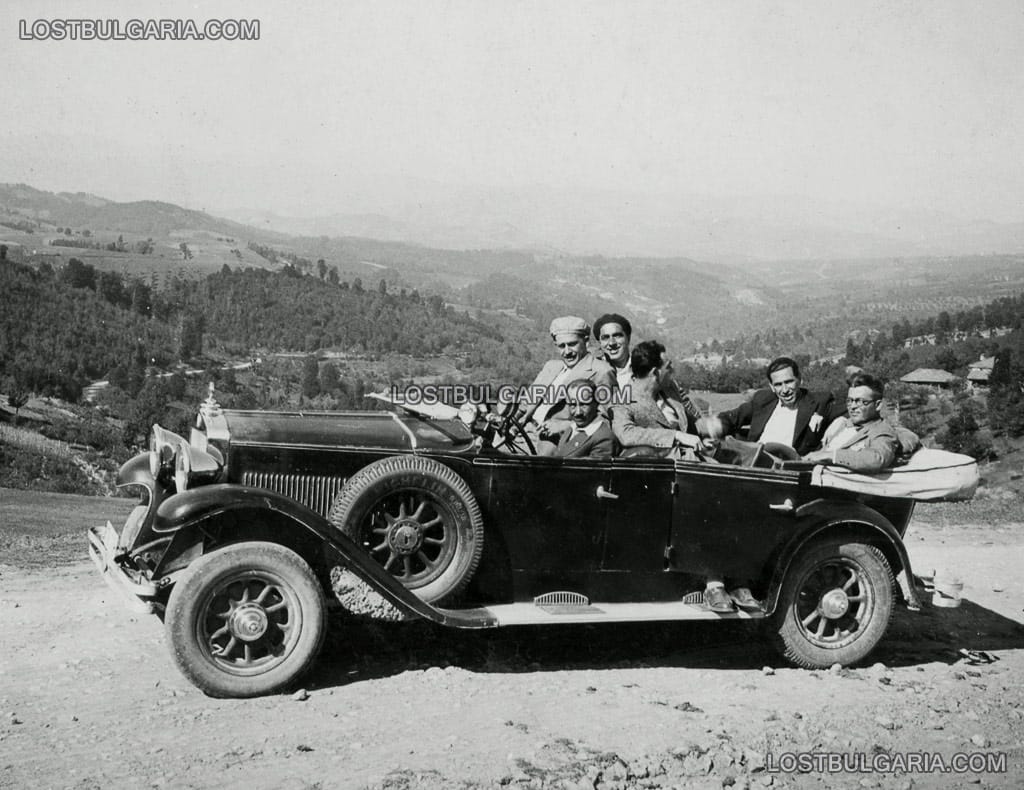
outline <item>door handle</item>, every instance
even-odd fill
[[[782,504],[770,504],[769,506],[772,511],[787,513],[792,513],[795,509],[794,501],[788,497]]]
[[[619,495],[613,493],[606,490],[603,485],[599,485],[596,491],[596,496],[599,498],[608,499],[612,499],[614,500],[619,499]]]

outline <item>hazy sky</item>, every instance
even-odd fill
[[[749,196],[790,195],[929,209],[1006,221],[1024,221],[1024,4],[1017,0],[878,2],[501,2],[407,2],[237,3],[33,2],[0,6],[0,182],[24,181],[44,189],[94,192],[119,200],[157,198],[197,207],[255,206],[300,216],[357,206],[362,188],[409,177],[453,185],[588,187],[616,190]],[[67,18],[259,18],[259,42],[19,41],[19,20]]]

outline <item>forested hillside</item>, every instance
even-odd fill
[[[5,389],[57,395],[74,402],[88,382],[128,370],[138,381],[147,368],[168,369],[178,362],[194,362],[212,354],[217,359],[245,359],[266,353],[341,351],[370,356],[405,355],[416,357],[444,355],[457,360],[460,368],[487,379],[518,380],[533,373],[548,346],[543,331],[531,332],[526,340],[507,341],[501,326],[454,311],[440,296],[422,297],[415,291],[390,293],[384,280],[368,291],[359,283],[335,282],[301,274],[291,266],[275,274],[265,270],[223,271],[200,281],[176,277],[160,292],[113,272],[100,272],[74,258],[58,273],[46,265],[37,270],[7,261],[0,265],[0,281],[5,307],[0,316],[0,361]]]
[[[0,262],[0,294],[4,303],[0,315],[0,382],[7,391],[15,390],[55,395],[71,401],[77,400],[83,387],[91,381],[103,377],[115,366],[130,361],[137,365],[167,365],[176,359],[175,337],[171,324],[153,319],[149,288],[140,283],[124,284],[117,276],[118,292],[102,289],[94,272],[71,267],[74,271],[60,276],[47,267],[38,271],[8,262]],[[81,282],[75,279],[77,271],[86,271],[86,280]]]

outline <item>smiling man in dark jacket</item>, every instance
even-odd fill
[[[795,360],[787,357],[779,357],[768,364],[767,373],[770,389],[758,390],[749,401],[732,410],[720,413],[716,418],[703,419],[697,428],[702,434],[716,438],[734,434],[748,424],[747,440],[756,442],[785,444],[802,456],[820,447],[824,433],[831,423],[844,412],[842,405],[836,403],[832,394],[812,392],[801,386],[799,366]]]

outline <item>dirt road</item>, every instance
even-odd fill
[[[907,542],[917,571],[947,567],[963,575],[965,603],[958,609],[899,614],[872,667],[815,672],[787,668],[747,630],[718,626],[573,627],[476,633],[447,632],[419,623],[366,627],[335,621],[325,654],[306,684],[306,700],[289,695],[242,701],[208,699],[189,685],[172,666],[158,619],[126,612],[85,562],[52,570],[0,566],[0,787],[439,788],[461,787],[604,788],[647,787],[1020,787],[1024,781],[1024,526],[938,526],[916,523]],[[868,766],[918,753],[932,771],[961,753],[983,753],[1005,760],[1005,770],[960,773],[784,772],[798,753],[835,753]],[[980,651],[965,659],[959,649]]]

